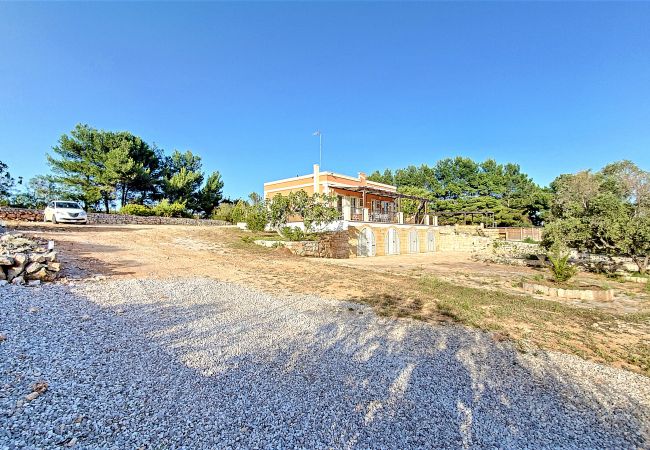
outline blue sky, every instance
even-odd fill
[[[262,182],[307,173],[318,159],[318,139],[311,134],[319,127],[324,133],[323,169],[351,174],[424,163],[455,155],[517,163],[543,186],[560,173],[599,167],[612,160],[631,159],[648,171],[650,164],[650,3],[0,3],[0,159],[9,164],[12,174],[28,177],[49,171],[44,157],[60,136],[80,122],[108,130],[128,130],[169,151],[189,149],[203,156],[205,171],[220,170],[225,181],[225,195],[236,197],[262,191]]]

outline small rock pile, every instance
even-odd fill
[[[53,250],[48,250],[46,242],[29,239],[20,234],[14,233],[5,233],[0,236],[0,286],[10,283],[18,285],[38,285],[42,282],[53,281],[57,278],[60,268],[60,264],[57,260],[57,253]]]

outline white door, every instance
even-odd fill
[[[400,254],[399,241],[399,237],[397,231],[392,228],[387,231],[386,248],[386,255]]]
[[[411,230],[409,233],[409,253],[418,253],[419,249],[418,241],[418,237],[417,230]]]
[[[429,230],[427,233],[427,251],[430,252],[434,252],[435,250],[435,238],[433,230]]]
[[[359,235],[358,242],[358,249],[357,256],[375,256],[376,252],[376,243],[374,234],[372,230],[368,227],[363,229]]]

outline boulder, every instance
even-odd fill
[[[30,255],[30,260],[31,262],[40,263],[45,263],[46,261],[45,255],[41,253],[34,253]]]
[[[22,273],[24,268],[20,267],[10,267],[7,271],[6,277],[7,281],[12,282],[14,278],[19,277]]]
[[[26,279],[29,280],[39,280],[44,281],[48,280],[49,276],[50,276],[48,272],[45,268],[41,266],[38,271],[26,274]]]
[[[6,273],[5,275],[4,269],[3,271],[1,267],[0,269],[0,280],[6,280]]]
[[[21,285],[25,284],[25,281],[23,277],[21,276],[17,276],[12,279],[11,283],[15,285]]]
[[[18,253],[14,255],[14,262],[13,266],[15,267],[19,267],[22,269],[26,264],[28,260],[28,256],[24,253]]]
[[[52,262],[56,261],[57,256],[57,252],[55,251],[50,251],[44,255],[45,260],[48,262]]]
[[[27,265],[25,269],[25,273],[28,275],[37,272],[44,267],[43,265],[37,262],[32,262]]]
[[[14,265],[15,261],[14,258],[9,255],[0,255],[0,266],[10,266]]]
[[[58,262],[51,262],[47,264],[47,269],[50,271],[55,272],[59,272],[60,270],[60,263]]]

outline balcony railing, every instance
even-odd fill
[[[397,217],[397,213],[392,211],[385,212],[379,211],[370,211],[369,218],[371,222],[386,223],[398,223]]]
[[[355,221],[362,221],[364,220],[363,213],[363,208],[351,207],[350,210],[351,211],[350,220]]]

